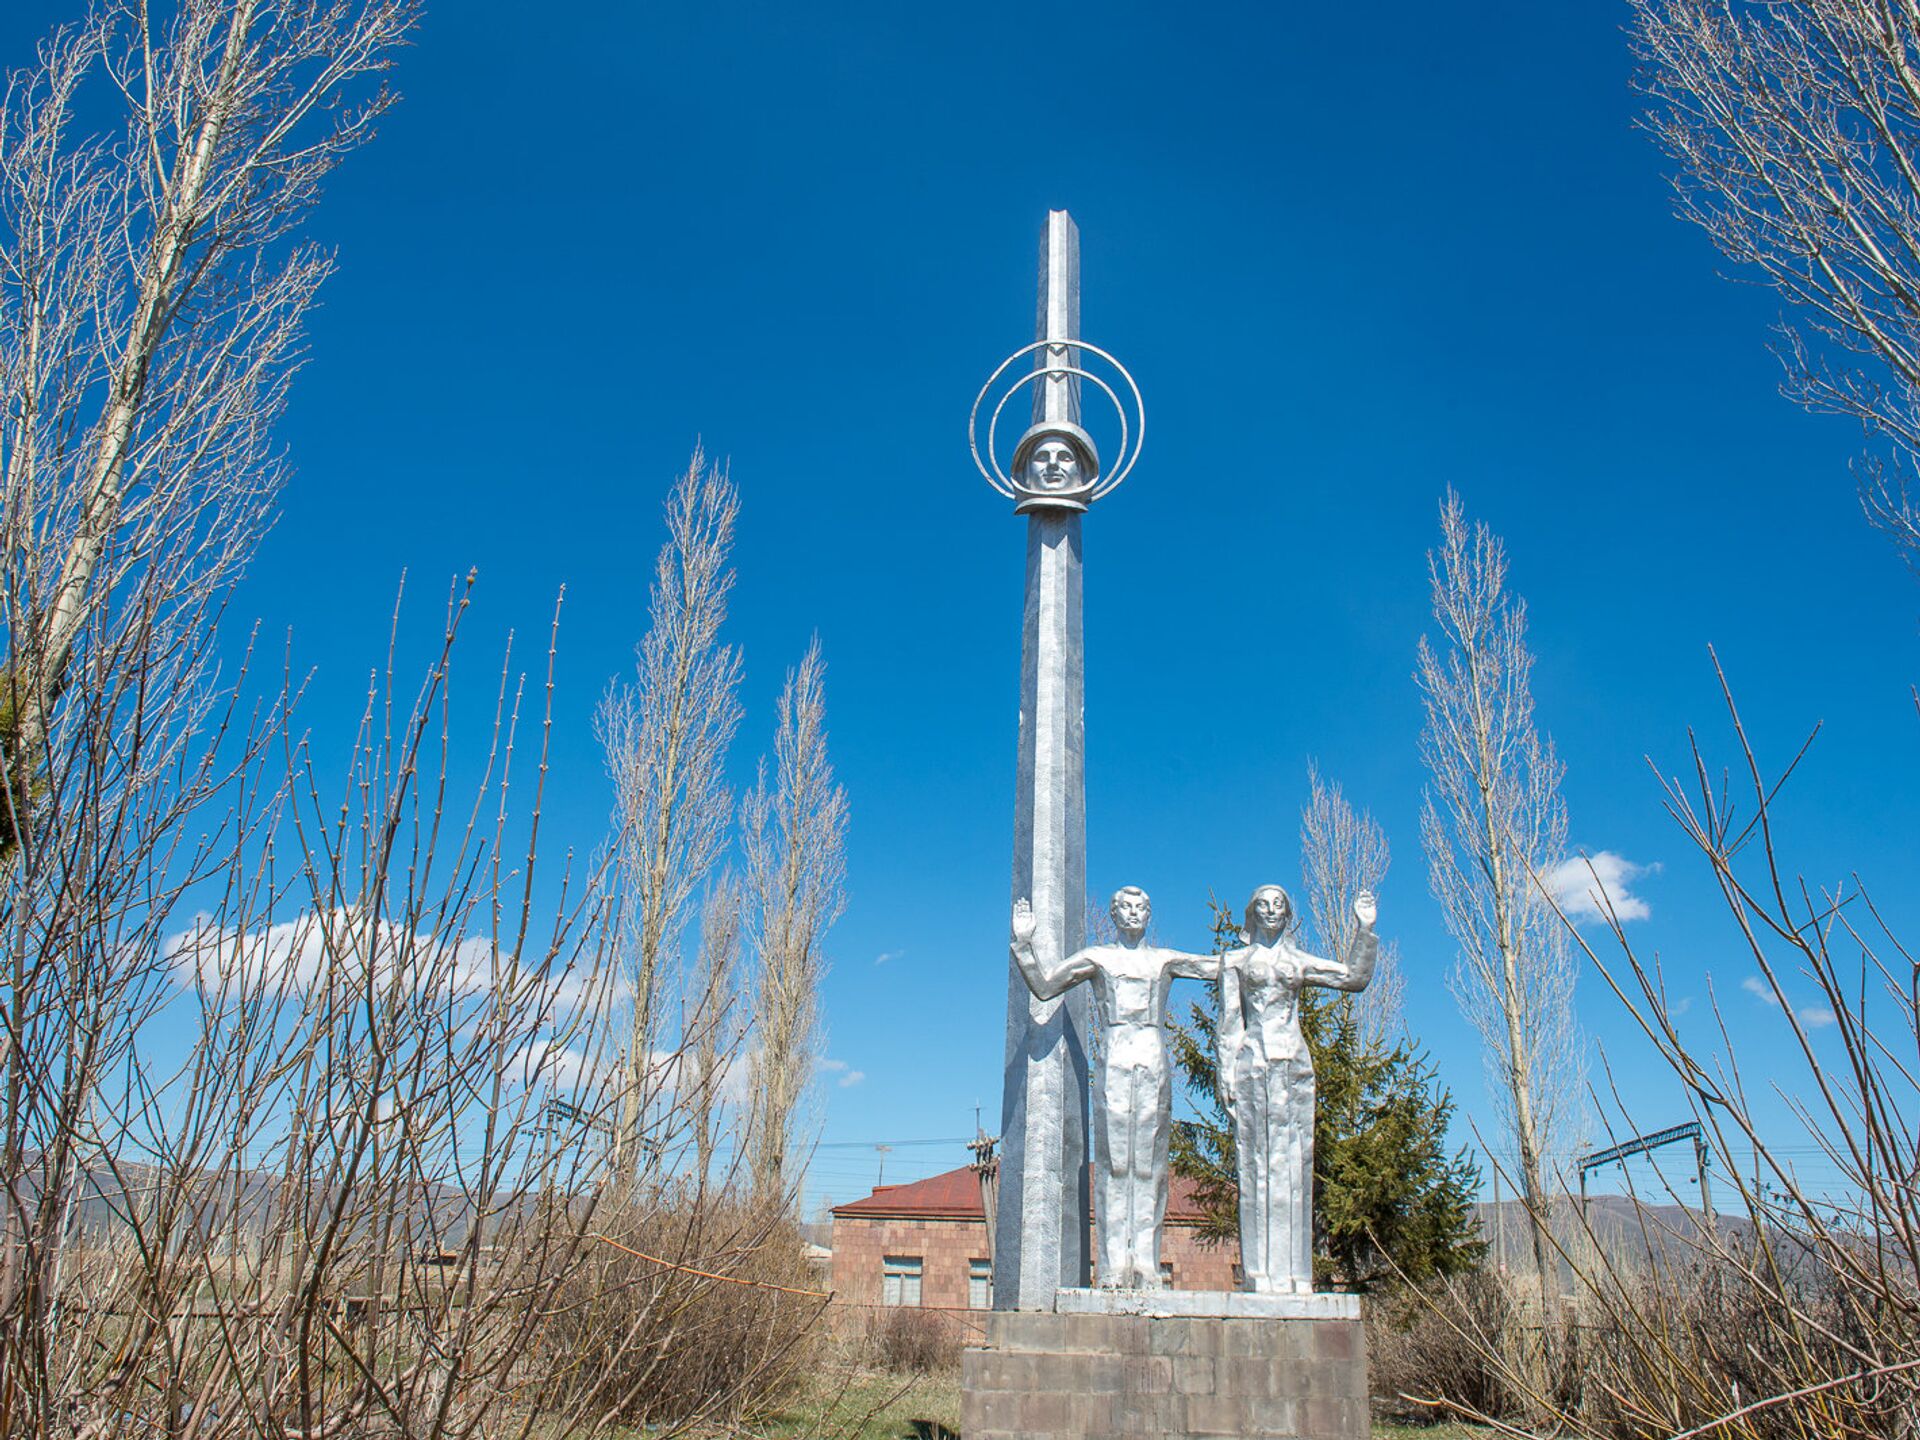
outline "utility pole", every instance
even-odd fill
[[[1586,1152],[1579,1164],[1581,1212],[1584,1221],[1587,1209],[1589,1172],[1607,1164],[1623,1164],[1627,1159],[1682,1140],[1690,1140],[1693,1147],[1702,1212],[1707,1228],[1714,1229],[1715,1221],[1708,1178],[1709,1155],[1701,1124],[1695,1121],[1634,1137],[1605,1149]]]

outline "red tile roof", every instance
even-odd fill
[[[978,1177],[968,1165],[957,1169],[917,1181],[895,1185],[880,1185],[867,1197],[836,1208],[832,1212],[836,1217],[863,1218],[933,1218],[968,1219],[985,1222]]]
[[[940,1219],[985,1221],[978,1178],[969,1166],[962,1167],[914,1182],[877,1186],[869,1196],[832,1209],[833,1216],[854,1219]],[[1190,1181],[1176,1174],[1171,1177],[1167,1220],[1173,1223],[1197,1223],[1202,1213]]]

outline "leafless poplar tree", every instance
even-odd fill
[[[818,990],[826,968],[823,939],[844,908],[844,841],[847,813],[844,791],[835,783],[827,752],[822,661],[817,636],[796,669],[789,672],[779,703],[772,789],[764,762],[743,808],[743,840],[754,920],[757,983],[751,1075],[755,1106],[750,1137],[755,1192],[772,1201],[786,1198],[795,1181],[791,1169],[798,1113],[814,1076],[818,1045]]]
[[[366,137],[390,98],[383,88],[359,97],[360,82],[386,68],[413,21],[413,0],[263,3],[258,0],[188,0],[164,9],[126,0],[95,5],[86,19],[51,36],[33,67],[10,75],[0,125],[0,449],[6,648],[0,750],[9,852],[31,828],[27,815],[55,757],[47,732],[78,667],[117,648],[183,642],[243,566],[268,519],[282,468],[270,436],[300,354],[300,322],[331,266],[328,255],[290,239],[326,173]],[[118,133],[90,134],[91,118],[116,114]]]
[[[648,1093],[685,1083],[685,1077],[657,1075],[654,1052],[662,1011],[664,973],[685,926],[688,908],[724,848],[734,803],[725,780],[725,759],[740,719],[738,653],[719,639],[734,578],[728,560],[738,508],[738,494],[723,467],[709,463],[698,447],[665,504],[669,538],[659,551],[650,596],[650,628],[638,648],[637,674],[630,685],[609,691],[598,720],[616,791],[619,866],[624,893],[623,940],[631,989],[631,1019],[620,1128],[623,1145],[636,1133]]]
[[[1357,923],[1352,910],[1353,896],[1361,889],[1379,891],[1390,865],[1390,853],[1385,833],[1369,812],[1355,812],[1337,783],[1324,782],[1316,765],[1309,765],[1309,799],[1302,811],[1301,837],[1305,914],[1321,954],[1347,955]],[[1403,1003],[1404,980],[1395,943],[1383,943],[1371,984],[1357,996],[1339,996],[1334,1003],[1352,1005],[1363,1036],[1370,1041],[1396,1041],[1404,1030]]]
[[[464,815],[434,757],[452,733],[445,654],[409,705],[391,674],[369,694],[343,795],[327,795],[287,722],[292,697],[252,697],[246,676],[215,671],[214,622],[266,522],[283,471],[270,433],[300,355],[300,319],[331,263],[293,234],[328,170],[366,136],[388,100],[375,82],[413,20],[412,0],[100,0],[86,20],[52,37],[0,100],[0,772],[0,1429],[49,1440],[510,1436],[544,1423],[584,1436],[633,1420],[686,1423],[762,1383],[805,1326],[769,1325],[770,1306],[815,1303],[780,1291],[740,1307],[718,1371],[689,1327],[713,1308],[674,1265],[720,1274],[767,1247],[773,1222],[741,1210],[687,1218],[664,1172],[646,1177],[650,1208],[604,1205],[605,1106],[623,1037],[605,1034],[613,925],[602,877],[535,857],[551,723],[528,757],[519,681],[503,670],[488,781]],[[671,1154],[679,1118],[663,1114],[642,1153]],[[645,1262],[610,1249],[602,1230],[640,1238]]]
[[[281,473],[270,431],[299,355],[299,319],[330,263],[291,235],[327,170],[368,133],[385,93],[356,94],[407,35],[411,0],[181,0],[167,7],[103,0],[86,21],[53,37],[0,101],[0,614],[0,757],[7,799],[0,878],[0,1430],[50,1440],[524,1436],[540,1426],[587,1437],[619,1424],[680,1426],[718,1415],[778,1371],[808,1319],[798,1248],[746,1207],[690,1211],[662,1161],[610,1204],[604,1165],[625,1035],[606,1032],[617,913],[600,871],[539,858],[541,789],[551,755],[552,648],[536,745],[527,745],[523,680],[503,667],[485,781],[465,807],[450,789],[448,667],[464,596],[449,607],[444,653],[409,703],[390,668],[370,692],[339,795],[289,725],[292,694],[254,698],[247,677],[214,670],[217,612],[264,526]],[[779,1292],[732,1284],[717,1312],[704,1274],[735,1274],[744,1256],[770,1257]],[[681,1117],[662,1110],[634,1150],[658,1158],[684,1144]],[[90,139],[89,126],[117,113],[122,129]]]
[[[1597,1225],[1567,1252],[1584,1338],[1564,1369],[1544,1376],[1518,1363],[1499,1335],[1470,1322],[1456,1331],[1500,1381],[1444,1396],[1449,1408],[1508,1432],[1609,1440],[1622,1436],[1729,1437],[1819,1436],[1845,1440],[1904,1440],[1920,1430],[1920,1132],[1912,1058],[1920,1024],[1920,963],[1856,876],[1836,887],[1816,886],[1793,874],[1785,791],[1812,739],[1764,763],[1722,676],[1733,754],[1730,769],[1695,737],[1681,773],[1664,779],[1666,809],[1702,862],[1721,903],[1718,953],[1751,967],[1771,1003],[1761,1080],[1741,1063],[1733,1024],[1715,1001],[1689,1021],[1657,957],[1638,953],[1619,917],[1602,906],[1608,939],[1597,947],[1575,938],[1688,1102],[1717,1160],[1712,1197],[1721,1222],[1703,1224],[1692,1165],[1635,1179],[1624,1218],[1629,1230],[1598,1244]],[[1772,1101],[1784,1093],[1793,1115],[1783,1121]],[[1621,1112],[1625,1134],[1645,1128]]]
[[[1700,225],[1731,260],[1755,268],[1785,299],[1806,329],[1783,321],[1781,353],[1788,395],[1813,410],[1850,416],[1892,441],[1893,456],[1867,456],[1860,490],[1867,513],[1893,536],[1911,565],[1920,562],[1920,515],[1909,492],[1920,447],[1920,78],[1920,7],[1908,0],[1631,0],[1642,87],[1653,102],[1650,127],[1681,170],[1674,180],[1680,215]]]
[[[712,1176],[716,1133],[716,1111],[723,1099],[726,1080],[737,1058],[746,1019],[738,997],[742,977],[741,948],[745,898],[736,882],[728,876],[709,890],[702,911],[698,956],[690,992],[691,1006],[682,1027],[689,1071],[682,1088],[691,1115],[697,1175],[703,1182]]]
[[[9,75],[0,109],[0,675],[0,913],[6,1019],[0,1037],[0,1414],[26,1434],[72,1417],[60,1348],[83,1326],[72,1300],[84,1282],[72,1249],[87,1185],[127,1126],[146,1136],[164,1105],[141,1090],[136,1038],[174,999],[162,943],[181,899],[230,880],[251,903],[273,887],[263,867],[241,880],[228,860],[260,843],[288,793],[258,770],[279,722],[238,709],[238,692],[212,684],[212,620],[266,524],[281,471],[270,433],[299,356],[300,321],[331,261],[292,236],[327,171],[368,135],[388,96],[371,82],[406,36],[415,8],[404,0],[274,5],[187,0],[169,7],[104,3],[42,44],[35,63]]]
[[[1450,490],[1441,508],[1442,545],[1428,556],[1438,644],[1419,641],[1416,675],[1427,715],[1420,748],[1430,776],[1421,818],[1431,885],[1459,951],[1452,988],[1482,1038],[1492,1083],[1515,1147],[1518,1186],[1531,1220],[1533,1255],[1545,1301],[1555,1293],[1556,1262],[1548,1227],[1552,1195],[1547,1152],[1576,1120],[1581,1068],[1572,998],[1577,969],[1566,927],[1539,880],[1566,851],[1567,818],[1559,787],[1563,767],[1535,724],[1524,601],[1507,593],[1505,547],[1482,522],[1469,527],[1459,496]]]

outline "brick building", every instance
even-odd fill
[[[990,1269],[984,1208],[977,1175],[966,1166],[916,1182],[879,1186],[867,1197],[833,1209],[832,1287],[837,1300],[851,1307],[918,1307],[947,1310],[990,1308]],[[1176,1290],[1227,1290],[1237,1288],[1237,1244],[1202,1245],[1196,1235],[1200,1214],[1188,1182],[1173,1176],[1163,1238],[1162,1269]]]

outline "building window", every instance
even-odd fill
[[[922,1257],[888,1255],[883,1258],[882,1304],[892,1306],[921,1306]]]
[[[976,1259],[969,1261],[969,1279],[968,1302],[970,1308],[978,1310],[991,1309],[991,1263],[988,1259]]]
[[[1167,1288],[1174,1288],[1174,1267],[1172,1261],[1161,1261],[1159,1268],[1162,1285]]]

